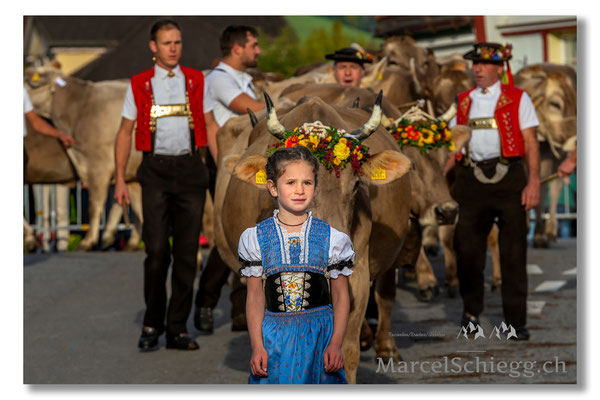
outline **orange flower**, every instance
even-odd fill
[[[298,145],[299,140],[297,136],[292,136],[285,140],[285,147],[294,147]]]

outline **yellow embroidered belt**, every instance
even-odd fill
[[[163,105],[153,104],[150,112],[151,118],[158,118],[172,116],[186,116],[190,115],[190,111],[188,105],[189,104],[185,104]]]
[[[479,118],[469,119],[468,124],[468,126],[472,129],[498,129],[498,126],[496,121],[495,118],[491,117],[492,118]]]

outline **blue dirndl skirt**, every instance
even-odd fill
[[[333,313],[331,304],[299,312],[286,312],[276,313],[265,310],[265,315],[262,325],[263,343],[268,355],[267,377],[260,377],[250,374],[249,384],[343,384],[347,383],[343,368],[334,373],[327,373],[324,368],[323,354],[329,343],[333,332]]]

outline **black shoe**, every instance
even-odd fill
[[[473,315],[469,316],[465,313],[464,312],[462,318],[461,323],[461,327],[464,327],[466,330],[471,322],[475,327],[480,324],[480,321],[478,317]]]
[[[514,336],[513,335],[510,339],[512,340],[519,341],[526,341],[530,339],[530,334],[528,330],[527,330],[525,326],[521,326],[523,327],[515,328],[516,337]]]
[[[181,333],[173,337],[167,337],[166,347],[167,349],[190,350],[198,350],[199,348],[198,344],[191,337],[184,333]]]
[[[207,307],[200,308],[196,308],[194,314],[194,324],[196,328],[201,334],[205,335],[209,335],[213,333],[213,328],[214,322],[213,318],[212,309]]]
[[[158,330],[154,328],[150,327],[143,327],[141,335],[138,341],[138,347],[145,351],[150,350],[158,345],[159,338],[162,333]]]
[[[239,314],[232,318],[232,325],[231,330],[234,331],[246,331],[248,330],[246,317],[245,313],[241,313],[243,314]]]

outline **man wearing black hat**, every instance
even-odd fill
[[[360,87],[360,83],[365,74],[364,63],[370,63],[373,61],[371,55],[356,49],[349,47],[338,50],[332,54],[328,54],[324,57],[327,59],[334,60],[334,76],[337,83],[347,86]]]
[[[479,43],[463,57],[473,61],[473,71],[477,86],[471,90],[458,94],[458,113],[449,125],[464,125],[471,129],[471,137],[466,147],[456,158],[452,157],[447,164],[446,172],[456,163],[456,182],[452,193],[460,207],[459,219],[455,230],[455,243],[460,291],[464,305],[462,326],[479,323],[479,315],[483,311],[484,283],[484,269],[486,260],[487,236],[496,220],[499,230],[499,240],[502,281],[502,300],[505,322],[515,329],[507,332],[507,339],[528,340],[529,336],[526,326],[527,273],[526,268],[527,235],[526,212],[538,205],[540,192],[539,173],[539,152],[536,137],[536,128],[539,124],[531,100],[525,92],[512,86],[512,78],[508,61],[511,57],[511,46],[492,43]],[[506,61],[509,81],[508,85],[500,83],[503,70]]]

